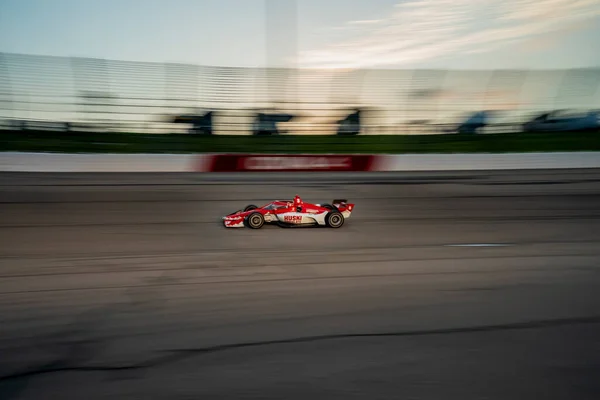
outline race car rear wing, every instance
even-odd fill
[[[333,207],[339,211],[343,213],[346,218],[349,218],[351,213],[352,213],[354,206],[354,204],[350,203],[349,204],[347,199],[334,199],[332,203]]]

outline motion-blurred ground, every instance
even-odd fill
[[[203,178],[192,174],[155,175],[1,174],[0,260],[0,399],[197,399],[201,398],[370,399],[598,399],[600,392],[600,173],[596,171],[507,172],[397,174],[381,178],[336,180],[297,176]],[[260,231],[223,229],[218,218],[247,205],[297,195],[312,203],[346,197],[357,204],[355,214],[341,230],[264,228]],[[453,247],[471,244],[503,245],[492,247]]]

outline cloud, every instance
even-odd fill
[[[600,2],[596,0],[413,0],[395,5],[389,18],[376,20],[351,21],[346,25],[359,25],[370,28],[356,39],[342,40],[332,45],[300,53],[300,64],[305,67],[330,68],[357,68],[407,65],[457,53],[466,54],[489,52],[511,43],[518,43],[534,37],[568,28],[577,30],[577,24],[600,14]]]
[[[353,25],[372,25],[381,23],[385,20],[378,19],[374,19],[372,20],[365,20],[349,21],[348,24]]]
[[[575,21],[569,24],[560,26],[558,29],[528,38],[524,39],[520,44],[518,50],[525,52],[551,50],[557,47],[573,33],[582,31],[594,26],[595,20],[596,19],[590,18],[589,19],[580,21]]]

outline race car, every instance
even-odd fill
[[[324,226],[332,228],[340,228],[351,215],[355,205],[347,202],[347,200],[335,200],[330,204],[315,204],[305,203],[299,196],[295,196],[294,200],[275,200],[261,207],[253,205],[249,205],[243,210],[237,211],[222,218],[225,228],[240,228],[247,227],[253,229],[260,229],[266,224],[274,224],[287,227],[314,226]]]

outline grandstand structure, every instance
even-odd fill
[[[442,132],[477,111],[492,110],[499,125],[508,129],[537,113],[559,109],[600,109],[600,68],[561,70],[490,70],[486,71],[382,69],[358,70],[326,70],[283,68],[241,68],[60,57],[0,53],[0,119],[5,127],[23,123],[43,125],[67,124],[118,132],[163,133],[188,132],[189,126],[185,123],[175,123],[178,116],[211,113],[214,134],[251,134],[258,114],[278,113],[294,116],[281,124],[283,132],[297,134],[331,134],[336,132],[340,120],[360,109],[362,134],[402,134]]]

